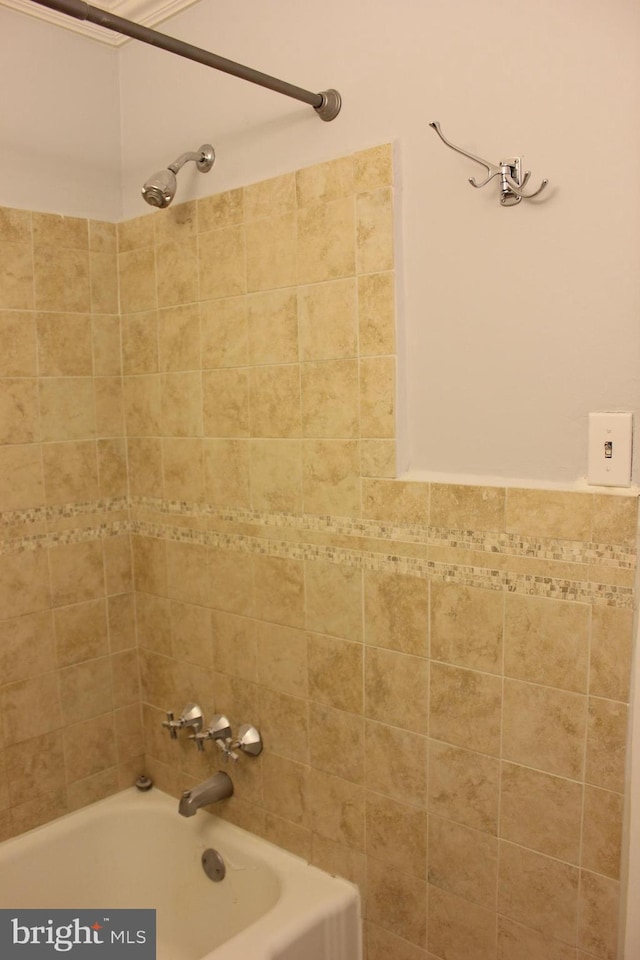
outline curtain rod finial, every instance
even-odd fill
[[[334,89],[328,89],[320,93],[322,100],[321,104],[314,108],[322,120],[327,121],[333,120],[339,114],[342,104],[341,97],[338,91]]]

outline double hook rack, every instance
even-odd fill
[[[523,199],[530,199],[540,194],[549,183],[548,179],[543,179],[538,189],[531,193],[525,193],[523,189],[531,176],[530,170],[522,173],[521,158],[519,157],[502,160],[499,165],[493,164],[451,143],[443,134],[439,122],[432,122],[428,125],[434,129],[443,142],[449,147],[455,151],[485,167],[488,175],[482,182],[477,182],[474,177],[469,177],[469,183],[476,188],[483,187],[495,177],[500,177],[500,201],[502,205],[507,206],[517,205]]]

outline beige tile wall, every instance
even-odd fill
[[[128,507],[117,283],[117,238],[115,225],[2,208],[0,216],[0,520],[0,838],[28,829],[131,782],[132,772],[141,768],[142,745]]]
[[[174,794],[219,766],[217,750],[199,754],[185,737],[172,743],[161,728],[162,713],[194,698],[204,706],[259,725],[266,741],[263,757],[233,766],[236,795],[219,809],[223,815],[362,885],[370,960],[437,958],[443,960],[614,960],[635,557],[636,502],[633,498],[394,481],[395,344],[391,150],[382,147],[124,224],[120,231],[125,390],[144,715],[149,771]]]
[[[137,598],[148,765],[158,783],[175,793],[219,767],[217,751],[200,755],[186,739],[172,744],[161,729],[162,711],[191,698],[262,727],[266,752],[255,764],[244,759],[232,770],[237,794],[219,813],[360,884],[365,895],[370,956],[539,960],[558,958],[613,960],[615,954],[629,676],[636,504],[635,498],[415,485],[411,501],[387,500],[394,480],[378,487],[375,521],[214,508],[209,504],[138,503],[134,512],[136,573],[145,579]],[[585,541],[549,537],[550,514],[560,504],[584,530]],[[470,530],[478,500],[493,498],[494,526]],[[427,505],[421,524],[413,516],[418,495]],[[606,545],[595,535],[604,528],[617,532]],[[508,532],[512,515],[528,534]]]
[[[395,481],[392,158],[388,145],[122,224],[118,228],[123,404],[128,459],[128,522],[120,529],[131,532],[147,768],[157,783],[174,794],[218,767],[218,751],[200,754],[184,736],[172,742],[160,724],[166,710],[179,710],[189,700],[260,726],[266,743],[257,761],[244,758],[231,771],[237,792],[217,812],[361,884],[366,917],[368,960],[615,960],[637,505],[635,498]],[[121,370],[93,367],[93,377],[69,349],[49,347],[43,445],[52,464],[56,445],[67,444],[48,476],[58,478],[56,534],[61,527],[72,542],[46,541],[52,564],[48,590],[64,600],[50,615],[47,589],[28,587],[39,616],[53,616],[57,640],[57,730],[93,722],[87,765],[101,724],[116,723],[116,746],[132,739],[126,714],[109,711],[102,628],[77,629],[74,610],[100,619],[100,602],[91,592],[69,601],[74,576],[56,573],[58,557],[72,551],[107,550],[113,538],[96,534],[97,512],[118,523],[121,490],[73,486],[89,443],[104,439],[85,404],[69,406],[69,397],[95,394],[102,377],[116,379]],[[1,258],[9,299],[22,289],[27,251],[10,215],[5,224],[14,265]],[[7,513],[7,539],[50,534],[51,514]],[[119,677],[134,710],[136,669],[126,643]],[[25,375],[9,374],[7,409],[28,411],[23,401]],[[2,686],[4,737],[17,727],[15,707]],[[106,325],[103,340],[92,329],[94,362],[107,360]],[[13,441],[37,459],[40,435]],[[44,642],[36,630],[12,648],[20,652]],[[45,649],[36,676],[39,685],[52,674]],[[10,748],[0,806],[9,807]],[[37,307],[9,302],[19,322]],[[91,571],[97,562],[78,552],[76,570]],[[100,397],[117,397],[117,383],[102,384]],[[69,336],[82,355],[82,323]],[[83,308],[56,307],[72,320]],[[100,719],[83,717],[89,700]],[[103,459],[118,478],[117,458]]]

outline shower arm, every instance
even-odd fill
[[[198,169],[202,172],[208,172],[212,167],[214,160],[214,149],[205,143],[198,152],[188,152],[181,155],[166,168],[176,175],[184,165],[190,161],[194,161]]]
[[[331,121],[337,116],[341,107],[341,97],[337,90],[329,89],[318,93],[314,93],[192,45],[111,13],[80,0],[30,0],[41,5],[80,20],[84,20],[129,37],[152,45],[261,86],[311,105],[322,120]]]

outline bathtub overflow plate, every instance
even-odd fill
[[[218,851],[212,848],[208,848],[203,853],[201,859],[203,869],[208,878],[215,882],[219,882],[224,878],[226,871],[224,860]]]

